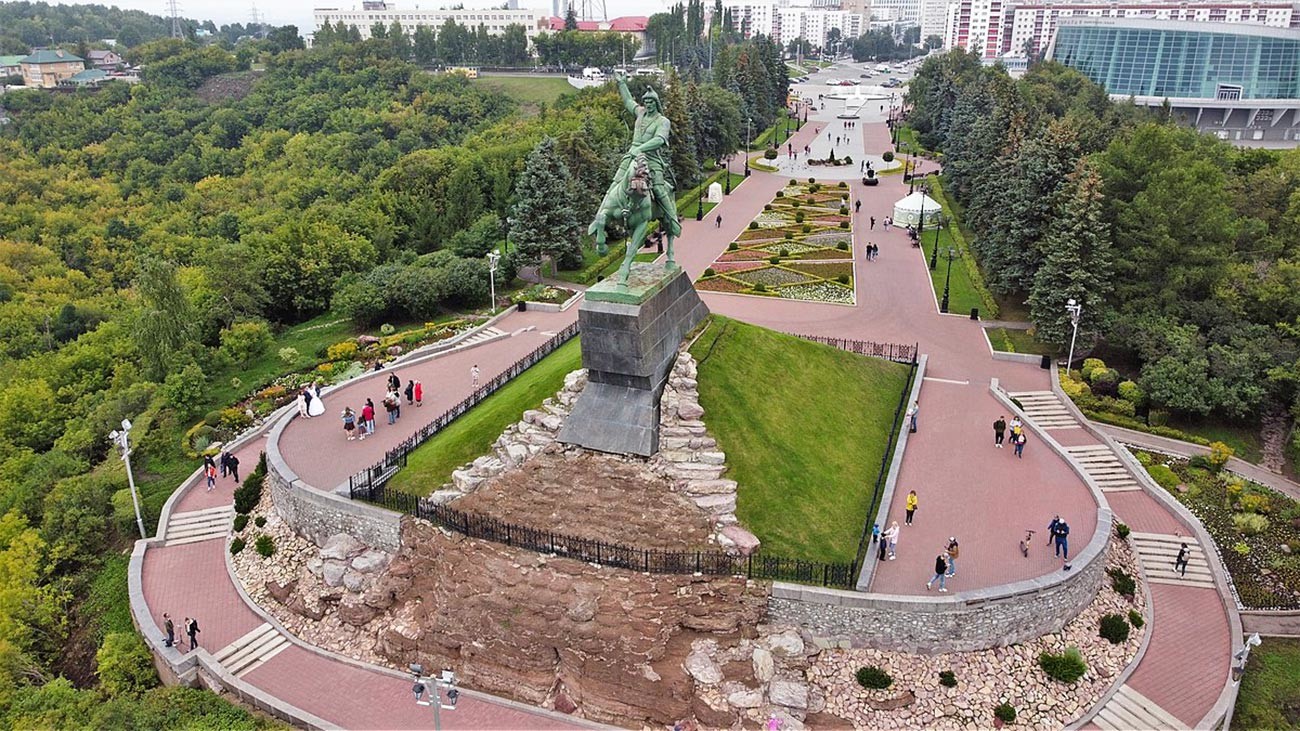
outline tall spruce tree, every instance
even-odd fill
[[[674,72],[670,77],[666,88],[661,95],[664,106],[663,113],[671,123],[671,134],[669,142],[675,189],[679,193],[697,184],[700,176],[699,159],[694,138],[692,120],[686,104],[685,93],[681,81]]]
[[[1103,195],[1101,178],[1095,167],[1087,162],[1081,162],[1060,198],[1043,244],[1044,258],[1034,278],[1028,302],[1038,337],[1046,342],[1064,345],[1069,342],[1072,332],[1071,318],[1065,308],[1068,299],[1073,299],[1084,306],[1079,325],[1079,337],[1086,342],[1097,335],[1107,314],[1106,302],[1112,290],[1112,254],[1109,231],[1103,216]]]
[[[515,187],[516,202],[513,209],[509,240],[515,245],[520,264],[537,265],[548,256],[562,268],[576,268],[582,261],[580,238],[582,226],[572,194],[574,184],[570,171],[556,150],[555,140],[548,135],[530,152]]]

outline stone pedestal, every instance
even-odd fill
[[[558,441],[608,453],[650,456],[658,450],[659,403],[662,390],[684,336],[709,314],[690,281],[681,268],[664,269],[661,264],[634,263],[628,286],[617,285],[618,274],[588,289],[579,313],[583,365],[588,369],[588,383],[558,436]]]

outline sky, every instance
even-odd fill
[[[254,5],[262,21],[275,25],[295,24],[301,33],[310,33],[313,29],[312,12],[315,7],[360,8],[362,0],[256,0],[177,0],[181,16],[203,21],[210,19],[219,26],[235,22],[247,24],[252,20]],[[664,10],[671,4],[665,0],[605,0],[607,17],[613,18],[624,15],[647,15]],[[126,9],[136,9],[167,16],[168,0],[100,0],[100,4],[113,5]],[[456,3],[456,0],[398,0],[397,7],[434,9]],[[499,6],[504,0],[460,0],[467,8]],[[550,8],[550,0],[520,0],[520,7]]]

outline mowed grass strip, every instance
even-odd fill
[[[451,472],[462,465],[488,453],[492,445],[505,428],[519,420],[525,410],[539,408],[543,401],[561,389],[568,373],[581,367],[581,352],[578,338],[574,338],[521,374],[424,443],[409,456],[407,466],[399,471],[388,484],[394,489],[425,497],[451,479]]]
[[[1242,681],[1231,725],[1231,729],[1300,729],[1300,639],[1265,638],[1262,644],[1251,653]]]
[[[857,355],[717,316],[690,351],[700,363],[699,386],[705,422],[727,456],[728,477],[739,482],[737,517],[762,541],[762,552],[786,557],[836,562],[853,562],[862,528],[871,509],[872,492],[900,396],[909,379],[908,366]]]

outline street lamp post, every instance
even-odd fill
[[[490,291],[491,313],[495,315],[496,306],[495,293],[495,275],[501,256],[499,249],[495,249],[486,255],[489,267],[490,281]]]
[[[441,731],[440,718],[440,710],[455,711],[458,701],[459,691],[456,686],[456,676],[450,669],[444,669],[440,675],[425,677],[422,665],[418,664],[411,664],[409,668],[413,676],[413,685],[412,689],[417,705],[428,706],[432,707],[434,715],[434,731]],[[422,698],[428,689],[432,685],[432,691],[426,701]],[[446,689],[446,701],[444,704],[442,690]]]
[[[947,261],[948,263],[945,281],[945,287],[940,307],[941,314],[949,312],[949,298],[950,288],[951,266],[955,253],[954,249],[950,247],[946,250]]]
[[[121,458],[125,463],[130,491],[133,502],[137,524],[141,538],[146,538],[145,530],[140,509],[139,499],[130,462],[131,447],[129,441],[129,433],[132,427],[131,421],[124,418],[121,423],[121,431],[114,430],[108,435],[121,452]]]
[[[734,154],[729,154],[725,156],[726,171],[724,195],[730,195],[731,191],[731,183],[730,162]]]
[[[749,154],[751,143],[751,130],[752,120],[748,116],[746,120],[747,130],[745,156],[745,163],[744,174],[746,178],[750,176],[750,170],[748,152]]]
[[[1067,358],[1066,367],[1068,373],[1071,366],[1080,317],[1083,308],[1081,303],[1078,303],[1075,299],[1071,298],[1067,300],[1066,309],[1071,319],[1073,331],[1069,350]]]

